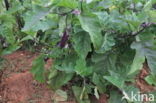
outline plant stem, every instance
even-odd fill
[[[8,0],[4,0],[5,5],[7,12],[9,10],[10,6]]]

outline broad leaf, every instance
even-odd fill
[[[97,49],[97,51],[100,47],[102,43],[103,38],[102,37],[100,23],[99,25],[98,20],[94,19],[97,17],[85,16],[81,15],[80,17],[79,15],[79,19],[82,27],[85,31],[89,33],[91,40],[94,45],[95,49]]]
[[[50,87],[55,90],[61,88],[61,86],[65,85],[66,83],[72,79],[73,75],[73,73],[70,73],[58,72],[57,75],[52,76],[48,83],[52,86]]]
[[[97,73],[98,74],[103,75],[107,75],[108,74],[108,70],[114,70],[117,57],[116,54],[113,53],[109,54],[111,53],[107,53],[105,54],[94,54],[92,55],[92,59],[93,63],[96,63],[94,64],[93,65],[93,71]]]
[[[80,32],[76,34],[75,34],[73,38],[74,44],[74,48],[79,56],[82,58],[86,58],[86,57],[89,51],[90,53],[91,49],[91,43],[89,35],[85,32]]]
[[[69,56],[65,56],[63,59],[63,57],[59,59],[55,59],[54,64],[53,63],[54,68],[56,68],[58,70],[63,71],[67,73],[73,73],[75,68],[76,63],[75,59],[76,61],[78,57],[76,56],[78,55],[70,54]]]
[[[121,89],[122,87],[123,89],[124,83],[124,79],[122,77],[118,76],[114,73],[115,75],[108,76],[104,76],[104,80],[105,79],[117,87]]]
[[[86,63],[85,59],[78,59],[76,63],[75,69],[76,73],[82,76],[82,77],[87,76],[91,74],[93,70],[92,71],[92,67],[88,67],[86,64]]]
[[[139,51],[140,55],[145,56],[147,60],[147,62],[152,74],[155,75],[156,75],[156,62],[155,64],[156,60],[156,51],[155,44],[152,43],[152,41],[148,41],[144,42],[135,42],[132,44],[132,48],[134,48]]]
[[[141,70],[143,66],[143,64],[145,61],[145,56],[141,55],[140,52],[141,51],[136,51],[136,55],[135,56],[132,64],[129,72],[128,75],[132,75],[133,73],[133,75],[138,73],[140,69]]]
[[[104,53],[112,49],[112,48],[115,44],[115,39],[114,41],[113,35],[112,35],[108,33],[106,33],[104,37],[104,39],[101,49],[96,52],[100,53]]]
[[[24,29],[23,27],[22,31],[27,32],[34,31],[32,32],[37,32],[39,30],[43,30],[43,31],[49,28],[50,28],[51,24],[52,26],[53,24],[52,25],[48,20],[47,18],[44,22],[45,17],[51,12],[52,8],[44,8],[40,6],[35,6],[34,9],[34,11],[27,13],[24,18],[25,22]]]

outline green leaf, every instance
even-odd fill
[[[49,80],[55,77],[56,75],[57,77],[58,71],[55,69],[51,69],[49,74],[48,77]]]
[[[111,7],[112,5],[113,7],[113,0],[103,0],[105,1],[101,1],[98,6],[103,7],[101,8],[107,9]]]
[[[33,65],[31,71],[31,72],[34,76],[34,78],[38,81],[42,83],[43,82],[45,82],[45,73],[44,66],[45,64],[44,59],[44,55],[40,55],[33,63]]]
[[[65,85],[66,83],[72,79],[73,75],[73,73],[57,72],[57,75],[52,76],[48,83],[50,84],[51,88],[55,90],[61,88],[61,86]]]
[[[103,80],[102,76],[95,73],[94,74],[92,78],[92,81],[96,86],[98,90],[101,94],[105,92],[106,90],[106,83],[107,85],[106,81]]]
[[[144,8],[144,11],[147,11],[151,9],[152,5],[152,0],[148,0],[144,6],[143,10]]]
[[[155,10],[152,10],[148,11],[148,13],[149,17],[150,15],[150,22],[156,22],[156,11]]]
[[[86,0],[86,3],[90,3],[95,0]]]
[[[132,64],[130,69],[128,73],[128,75],[132,75],[133,73],[133,75],[138,73],[140,69],[141,70],[143,66],[143,64],[145,61],[145,56],[141,55],[140,52],[141,51],[136,51],[136,55],[135,56]]]
[[[19,41],[21,42],[29,40],[33,40],[34,38],[30,35],[28,35],[24,37]]]
[[[24,9],[24,7],[19,3],[21,2],[16,1],[14,2],[12,2],[11,7],[7,12],[8,13],[13,14],[19,11],[25,10]]]
[[[152,75],[147,75],[149,76],[145,77],[146,82],[151,85],[156,85],[156,77]]]
[[[152,76],[153,75],[156,75],[156,62],[155,64],[156,60],[156,52],[155,43],[154,45],[153,41],[146,41],[140,42],[142,41],[138,42],[134,42],[132,45],[132,48],[134,48],[139,51],[140,55],[145,56],[147,60],[148,65],[151,71]]]
[[[15,19],[12,15],[8,14],[1,14],[0,17],[0,25],[1,23],[0,28],[0,35],[5,38],[7,42],[11,44],[15,44],[15,42],[17,42],[15,38],[14,31],[13,30],[15,23],[16,25]]]
[[[108,70],[114,70],[117,57],[118,56],[114,53],[107,53],[103,54],[93,54],[92,56],[92,60],[94,64],[93,65],[93,72],[94,72],[101,75],[107,75],[108,74]]]
[[[110,91],[110,97],[108,101],[110,101],[107,103],[128,103],[126,101],[122,101],[122,94],[117,91],[113,90],[114,91]]]
[[[68,55],[59,59],[55,59],[53,66],[54,64],[54,68],[56,68],[58,70],[63,71],[67,73],[74,73],[75,65],[76,65],[77,55],[73,54],[69,54],[71,55]]]
[[[77,60],[75,68],[76,73],[82,76],[82,77],[90,75],[92,72],[92,67],[87,67],[85,59],[80,59],[78,60]]]
[[[66,21],[65,23],[66,19],[66,16],[62,16],[61,18],[60,16],[59,23],[59,35],[62,35],[64,31],[64,28],[66,28]]]
[[[17,45],[19,44],[12,44],[11,46],[10,44],[8,48],[7,46],[7,48],[2,50],[1,52],[0,50],[0,55],[5,55],[10,54],[15,51],[19,49],[21,47]]]
[[[96,12],[93,14],[97,15],[97,16],[99,20],[101,25],[103,25],[104,28],[107,28],[104,26],[107,26],[111,17],[110,16],[107,12]]]
[[[50,5],[51,5],[53,0],[34,0],[30,2],[34,3],[32,4],[34,5],[38,5],[46,7]],[[25,2],[24,3],[25,5]]]
[[[30,32],[31,31],[36,32],[41,29],[42,30],[44,31],[45,30],[49,28],[50,28],[51,25],[54,25],[50,23],[54,23],[48,20],[49,19],[44,20],[47,15],[51,12],[53,8],[44,8],[40,6],[35,6],[34,9],[34,11],[27,13],[24,18],[25,22],[25,24],[22,30],[22,31],[26,32]]]
[[[74,93],[74,95],[76,99],[77,102],[80,103],[90,103],[87,92],[85,90],[85,92],[84,96],[86,97],[80,98],[83,88],[81,87],[73,86],[72,89]]]
[[[133,85],[125,85],[125,87],[123,89],[121,89],[123,96],[121,99],[122,101],[125,101],[125,99],[128,101],[128,103],[130,102],[131,103],[131,102],[134,102],[134,103],[142,103],[142,101],[134,101],[132,96],[134,96],[132,95],[132,92],[133,94],[137,94],[140,93],[140,92],[138,88],[134,87]],[[127,103],[127,102],[126,102]]]
[[[78,3],[77,0],[55,0],[52,2],[58,6],[60,6],[69,8],[73,9],[78,7]]]
[[[108,33],[106,33],[104,37],[104,39],[101,49],[96,52],[100,53],[104,53],[112,49],[112,48],[115,44],[115,41],[112,35]]]
[[[89,51],[90,53],[91,49],[91,43],[89,35],[85,32],[80,32],[76,34],[73,36],[74,46],[74,48],[78,55],[82,58],[86,58],[86,57]]]
[[[97,50],[101,47],[102,43],[103,37],[102,38],[100,23],[99,25],[98,19],[95,18],[97,17],[86,16],[80,15],[79,18],[81,25],[84,30],[89,33],[91,40],[96,50],[97,48]]]
[[[123,78],[119,76],[114,73],[116,75],[108,76],[104,76],[104,80],[105,79],[114,85],[119,88],[123,88],[124,84],[124,78]]]

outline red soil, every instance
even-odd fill
[[[45,84],[40,84],[36,82],[33,78],[32,74],[28,71],[30,70],[32,65],[32,61],[35,59],[38,54],[34,54],[26,51],[18,51],[12,54],[8,55],[7,55],[3,58],[5,58],[7,62],[4,65],[3,78],[0,79],[2,79],[0,95],[1,96],[0,103],[51,103],[52,100],[51,99],[53,95],[52,91],[50,89],[49,90]]]

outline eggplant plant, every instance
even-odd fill
[[[78,103],[92,103],[89,97],[94,96],[98,99],[101,94],[109,94],[108,103],[142,103],[134,101],[130,98],[132,91],[138,94],[139,90],[135,85],[135,78],[145,63],[149,66],[150,74],[146,80],[150,85],[156,85],[155,81],[156,79],[156,8],[155,10],[156,0],[4,0],[0,0],[0,23],[0,34],[6,41],[8,45],[7,48],[0,48],[2,55],[10,53],[22,47],[24,42],[33,41],[32,44],[43,47],[39,51],[41,55],[35,60],[31,71],[36,79],[41,82],[46,83],[54,90],[55,90],[68,85],[72,91]],[[54,60],[50,70],[43,69],[48,57]],[[127,97],[123,99],[122,97]]]

